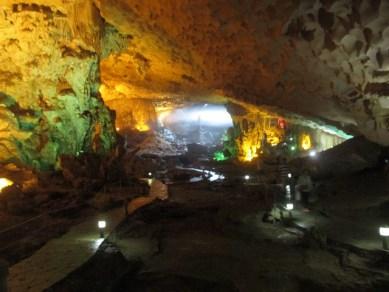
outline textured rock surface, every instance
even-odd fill
[[[100,28],[101,22],[97,10],[88,1],[58,1],[49,5],[43,1],[36,1],[29,3],[12,4],[11,0],[0,7],[0,56],[1,142],[0,160],[5,161],[10,159],[28,164],[40,169],[52,167],[56,162],[60,154],[76,154],[81,151],[90,151],[103,152],[110,148],[114,140],[111,115],[98,96],[99,81],[98,76],[98,56],[100,44]]]
[[[110,113],[98,97],[99,91],[107,104],[117,111],[119,125],[131,113],[133,122],[147,118],[149,123],[155,121],[153,108],[142,105],[142,116],[134,117],[142,98],[156,100],[167,99],[223,102],[233,100],[253,105],[271,105],[302,114],[319,117],[346,127],[352,126],[356,131],[381,144],[389,144],[388,127],[388,58],[386,50],[388,34],[386,22],[389,4],[381,0],[339,1],[278,0],[274,1],[194,0],[139,1],[129,0],[27,0],[22,2],[10,0],[0,2],[0,48],[1,146],[0,160],[17,159],[40,168],[53,165],[60,153],[76,153],[82,150],[102,151],[109,148],[114,140]],[[127,99],[136,99],[127,104]],[[99,66],[101,81],[98,75]]]
[[[115,39],[116,51],[101,62],[104,98],[160,97],[183,95],[187,98],[203,96],[210,98],[217,96],[228,97],[256,105],[267,104],[281,107],[288,110],[336,121],[345,126],[354,126],[370,139],[388,145],[388,99],[385,85],[388,79],[385,68],[386,56],[385,52],[387,3],[383,1],[248,1],[169,0],[163,1],[101,0],[96,1],[105,20],[116,28],[116,32],[110,30],[110,39]]]

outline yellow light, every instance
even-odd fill
[[[258,157],[256,150],[258,146],[256,145],[252,145],[248,142],[244,142],[242,146],[243,154],[243,160],[248,162],[253,160],[254,158]]]
[[[138,131],[143,132],[150,130],[150,127],[146,124],[142,123],[138,123],[135,127]]]
[[[310,136],[307,134],[303,134],[302,137],[301,142],[302,140],[301,145],[302,149],[307,150],[308,150],[312,147],[311,140]]]
[[[2,190],[3,189],[8,186],[13,185],[13,182],[10,180],[6,178],[0,178],[0,193]]]
[[[277,146],[280,142],[280,138],[276,136],[272,136],[274,137],[271,137],[267,139],[268,143],[270,143],[270,144],[272,147]]]

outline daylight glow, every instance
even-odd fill
[[[219,125],[232,124],[232,120],[231,117],[225,108],[215,109],[210,109],[207,108],[196,111],[195,110],[192,114],[192,118],[193,116],[194,120],[198,120],[201,122],[214,125]]]
[[[192,122],[199,123],[204,125],[219,126],[231,126],[233,125],[231,116],[227,111],[225,107],[221,105],[213,105],[205,104],[207,105],[195,106],[188,108],[178,109],[173,111],[162,117],[162,121],[177,122]]]

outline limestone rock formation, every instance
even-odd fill
[[[100,46],[100,31],[101,21],[97,10],[89,1],[58,1],[58,3],[43,3],[46,1],[26,1],[22,3],[7,0],[5,5],[0,6],[0,56],[1,142],[0,161],[14,160],[40,169],[52,168],[56,163],[60,154],[77,154],[83,151],[103,152],[111,148],[114,141],[114,135],[111,114],[104,105],[98,93],[99,83],[98,71]]]
[[[213,1],[169,0],[165,1],[99,0],[97,4],[104,19],[117,29],[115,41],[116,52],[103,59],[101,65],[104,98],[147,98],[184,96],[188,99],[195,99],[204,96],[211,99],[217,96],[225,99],[242,101],[254,105],[272,105],[302,114],[320,117],[347,127],[352,127],[372,140],[384,144],[389,144],[387,118],[387,95],[385,91],[385,33],[386,1],[303,1]]]
[[[388,104],[387,43],[388,31],[386,21],[389,13],[387,1],[304,0],[246,1],[224,0],[163,0],[65,0],[1,0],[0,5],[0,116],[1,142],[0,161],[15,160],[41,169],[54,166],[60,154],[76,154],[82,151],[105,152],[115,142],[113,117],[106,105],[116,111],[118,127],[127,121],[124,117],[131,115],[130,123],[140,122],[143,129],[147,123],[155,123],[154,103],[161,100],[182,101],[234,102],[253,107],[269,105],[288,111],[319,118],[366,136],[371,140],[385,145],[389,144]],[[137,108],[142,108],[142,114],[138,113]]]

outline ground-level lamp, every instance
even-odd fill
[[[290,202],[285,205],[285,209],[289,212],[289,217],[292,217],[292,211],[294,208],[294,204]]]
[[[98,227],[100,234],[100,238],[104,238],[104,231],[106,227],[106,221],[104,220],[99,220],[98,223]]]
[[[389,249],[388,246],[389,228],[389,226],[383,226],[379,228],[379,233],[382,238],[383,249],[386,250],[388,250]]]
[[[290,185],[286,185],[285,187],[286,193],[286,197],[289,201],[290,200],[292,196],[291,195],[291,187]]]

